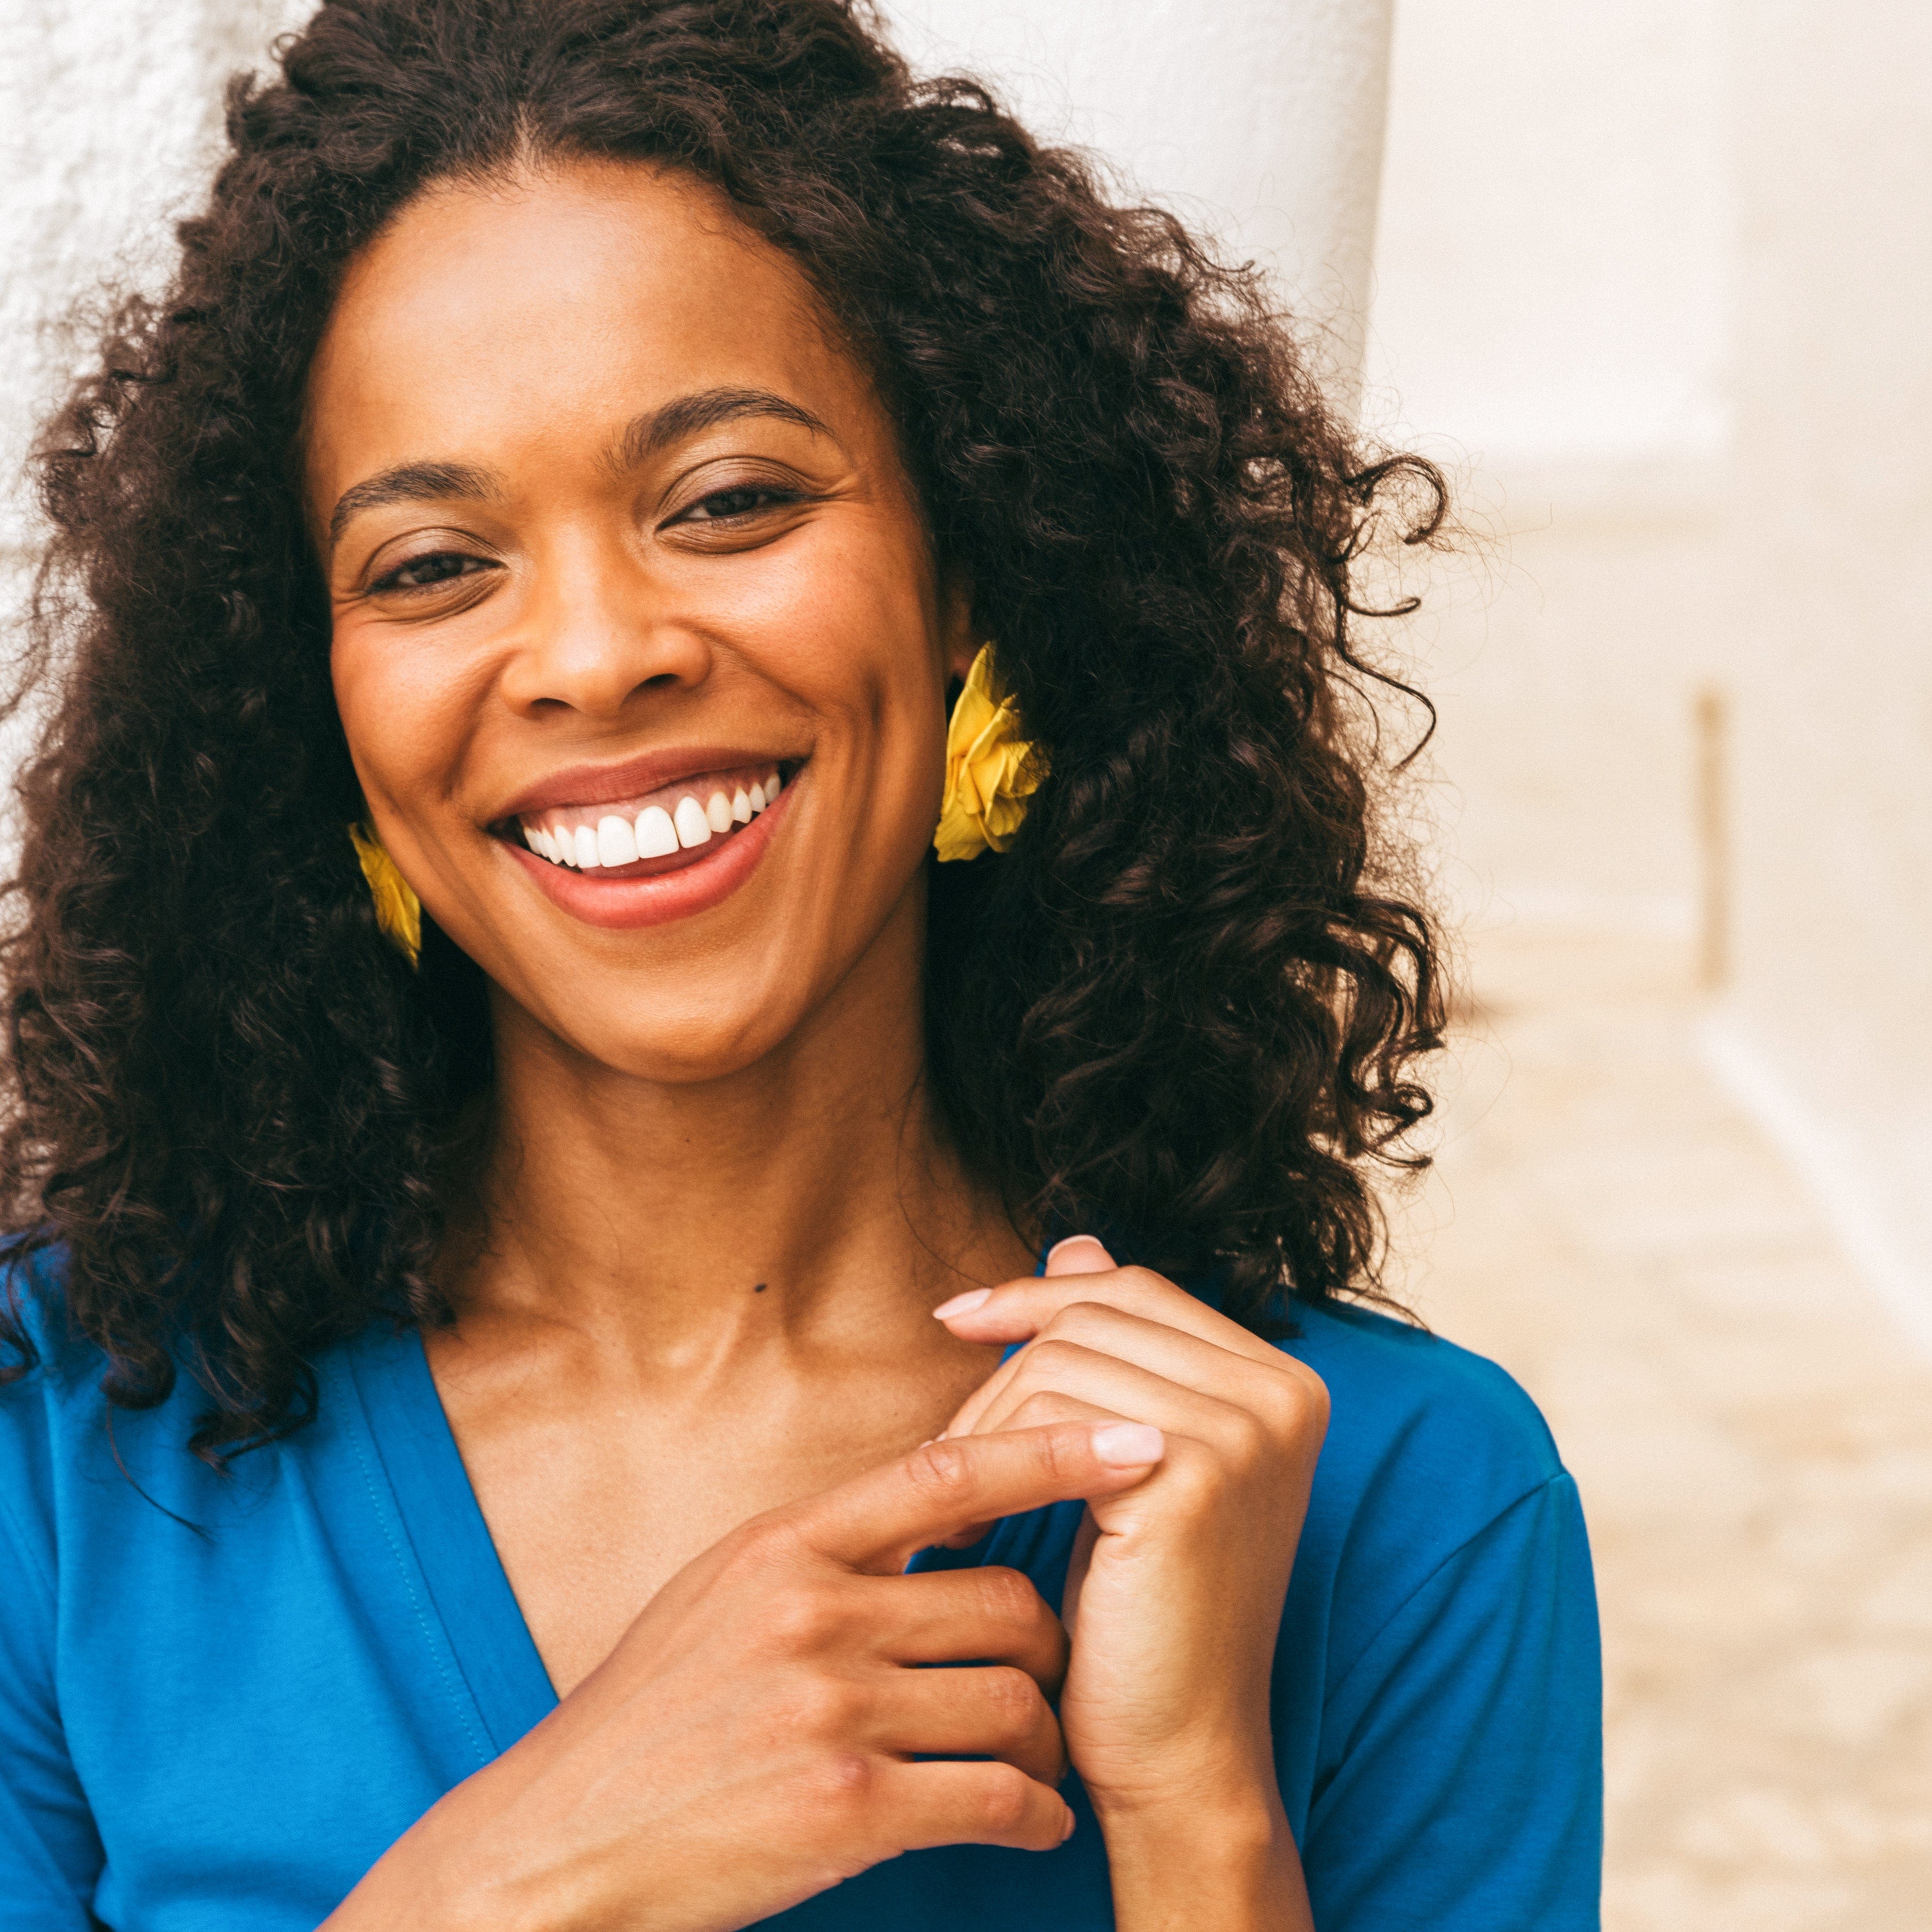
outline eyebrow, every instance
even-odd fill
[[[826,424],[801,406],[775,392],[752,388],[719,387],[680,397],[632,420],[620,439],[611,458],[613,466],[621,471],[634,467],[667,447],[722,422],[761,416],[790,422],[814,434],[831,434]]]
[[[490,472],[469,465],[419,461],[397,465],[349,487],[338,500],[330,515],[329,537],[332,550],[353,517],[366,510],[394,503],[445,500],[458,496],[489,500],[498,495],[497,480]]]
[[[723,422],[760,416],[788,422],[815,434],[831,434],[826,424],[802,406],[771,391],[722,386],[682,396],[632,419],[606,459],[610,466],[622,474],[672,444]],[[500,494],[500,479],[490,470],[466,464],[418,461],[397,465],[349,487],[338,500],[330,515],[329,537],[332,550],[353,517],[368,509],[400,502],[436,501],[460,497],[492,501]]]

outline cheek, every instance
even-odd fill
[[[859,544],[800,564],[788,583],[767,586],[775,596],[757,629],[772,666],[814,712],[836,728],[823,740],[821,782],[847,790],[860,842],[874,848],[922,848],[931,835],[944,772],[945,677],[932,588],[896,532],[892,544]],[[896,553],[907,561],[898,569],[880,566]]]
[[[338,622],[332,643],[332,676],[338,712],[354,764],[370,802],[422,804],[447,793],[488,672],[468,665],[460,653],[423,647],[352,616]]]

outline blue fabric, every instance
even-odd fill
[[[224,1480],[183,1451],[194,1391],[146,1413],[107,1412],[98,1394],[99,1360],[42,1321],[43,1366],[0,1394],[0,1928],[81,1932],[94,1923],[140,1932],[309,1932],[415,1818],[553,1708],[554,1695],[488,1537],[416,1336],[374,1330],[322,1359],[318,1419],[286,1442],[243,1458]],[[1273,1718],[1281,1789],[1306,1864],[1318,1932],[1576,1932],[1596,1926],[1600,1790],[1598,1637],[1590,1563],[1579,1500],[1537,1410],[1501,1370],[1450,1345],[1359,1309],[1298,1309],[1301,1338],[1284,1345],[1328,1382],[1334,1414],[1292,1577],[1273,1678]],[[1071,1786],[1079,1828],[1050,1854],[961,1846],[906,1856],[767,1922],[793,1931],[1098,1932],[1112,1924],[1103,1845],[1083,1793]],[[1073,1504],[1006,1521],[973,1551],[926,1553],[922,1564],[1013,1563],[1057,1604],[1080,1510]]]

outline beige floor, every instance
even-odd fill
[[[1607,1932],[1924,1932],[1932,1927],[1932,1369],[1838,1254],[1803,1185],[1702,1069],[1694,1044],[1700,1009],[1670,946],[1519,932],[1478,942],[1472,970],[1478,1009],[1462,1042],[1438,1172],[1406,1213],[1406,1294],[1434,1328],[1503,1361],[1543,1405],[1585,1496],[1598,1568],[1606,1646]]]

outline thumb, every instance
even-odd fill
[[[1047,1255],[1043,1272],[1048,1277],[1110,1271],[1118,1264],[1100,1240],[1089,1234],[1077,1234],[1057,1243]]]

